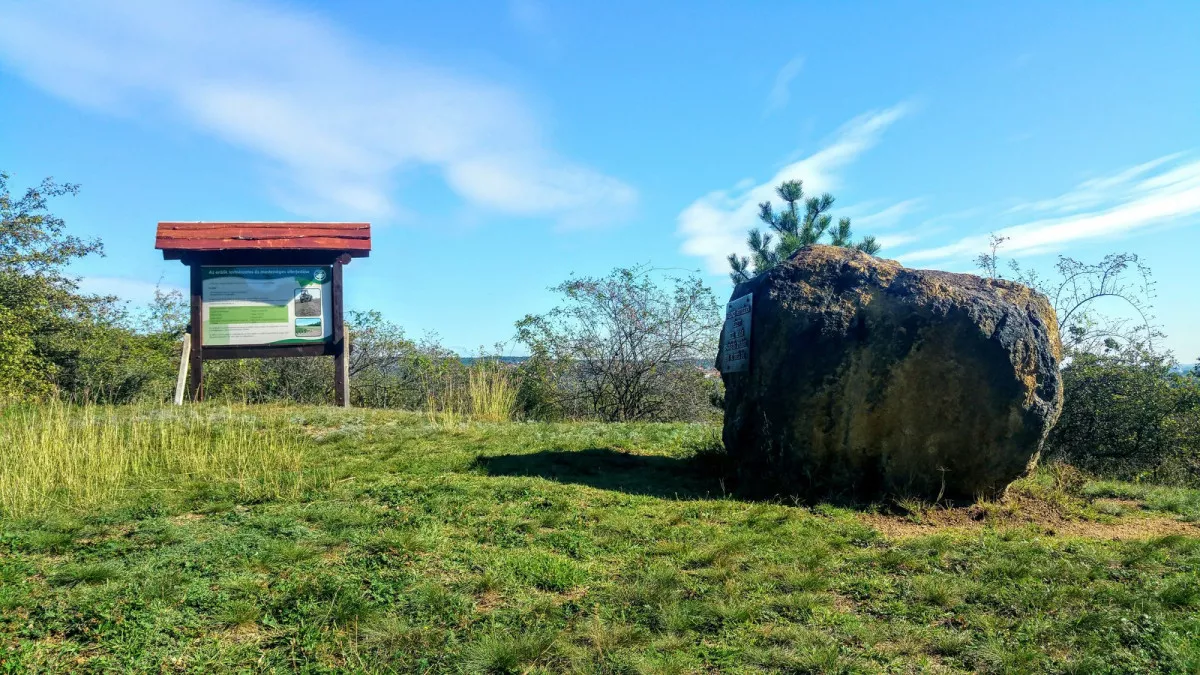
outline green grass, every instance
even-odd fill
[[[267,499],[299,495],[301,487],[300,468],[302,450],[290,435],[243,410],[134,408],[117,411],[94,407],[78,408],[56,403],[3,410],[0,420],[0,512],[10,516],[35,516],[60,507],[72,510],[106,507],[122,501],[129,489],[173,489],[190,482],[204,484],[220,483],[236,489],[238,499]]]
[[[1200,490],[1145,484],[1138,484],[1113,481],[1098,481],[1084,486],[1083,495],[1092,498],[1112,498],[1138,501],[1146,509],[1177,515],[1190,522],[1200,522]]]
[[[0,672],[592,672],[596,673],[829,672],[1200,672],[1200,540],[1188,534],[1160,532],[1163,522],[1190,530],[1200,492],[1115,483],[1073,483],[1062,475],[1040,474],[1021,485],[1022,494],[1060,515],[1098,528],[1148,524],[1145,535],[1122,539],[1053,535],[1034,521],[936,529],[941,507],[909,504],[907,516],[830,506],[748,501],[729,494],[709,426],[431,422],[421,414],[310,408],[202,408],[151,414],[200,418],[192,439],[209,448],[236,430],[244,449],[261,440],[298,451],[299,461],[280,465],[289,489],[273,491],[268,470],[253,479],[217,467],[203,477],[157,470],[123,474],[104,494],[72,501],[69,482],[56,482],[54,499],[0,516]],[[151,410],[62,411],[64,422],[84,413],[122,430]],[[874,528],[881,518],[909,531],[893,539]]]

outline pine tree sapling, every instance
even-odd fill
[[[834,202],[834,197],[828,193],[805,199],[802,180],[783,181],[776,189],[776,193],[785,206],[777,212],[770,201],[759,203],[759,218],[768,228],[767,233],[755,228],[749,231],[747,240],[750,256],[729,255],[730,277],[735,284],[748,280],[776,266],[801,248],[817,244],[827,234],[831,245],[852,248],[874,255],[882,248],[874,237],[866,237],[857,244],[853,244],[850,218],[842,218],[832,227],[833,217],[828,213]]]

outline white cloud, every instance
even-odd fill
[[[787,180],[803,180],[806,193],[811,195],[834,190],[839,186],[840,171],[877,143],[883,131],[905,114],[909,108],[902,104],[883,110],[861,115],[842,127],[830,143],[812,155],[785,166],[767,181],[756,185],[740,183],[734,189],[714,191],[698,199],[682,211],[678,217],[678,231],[683,237],[682,251],[687,254],[703,257],[711,271],[720,272],[727,268],[726,256],[731,252],[746,253],[745,239],[747,231],[758,223],[757,204],[775,198],[774,188],[781,182]]]
[[[1037,201],[1014,208],[1012,212],[1034,212],[1054,215],[1000,229],[995,232],[1010,239],[1004,244],[1006,253],[1027,255],[1058,250],[1070,242],[1123,235],[1145,228],[1196,217],[1200,212],[1200,160],[1179,162],[1183,155],[1174,154],[1134,166],[1109,177],[1088,180],[1067,193],[1051,199]],[[952,260],[976,255],[987,247],[988,234],[980,233],[943,246],[920,250],[901,256],[904,261],[919,262]]]
[[[769,115],[785,108],[790,98],[790,86],[792,82],[802,71],[805,61],[804,57],[796,56],[783,66],[777,74],[772,88],[768,96],[767,105],[763,115]]]
[[[889,249],[915,242],[926,236],[927,233],[916,230],[905,232],[879,235],[875,238],[882,248],[884,257],[888,257],[887,252]]]
[[[410,56],[359,43],[316,14],[230,0],[123,0],[119,2],[56,1],[5,4],[0,10],[0,59],[40,87],[80,105],[114,114],[146,116],[165,114],[265,158],[271,174],[284,177],[270,191],[286,206],[348,218],[381,216],[398,209],[388,188],[395,172],[422,165],[435,167],[470,205],[507,214],[550,217],[565,223],[623,215],[637,199],[633,189],[620,181],[554,154],[540,133],[537,117],[515,91],[417,61]]]
[[[865,229],[869,228],[873,230],[893,227],[908,215],[920,209],[924,201],[919,198],[915,198],[902,201],[878,211],[867,213],[863,215],[853,215],[852,218],[855,230],[863,230],[862,234],[872,234]]]
[[[1110,176],[1094,178],[1082,182],[1074,189],[1058,197],[1019,204],[1013,207],[1009,212],[1038,212],[1063,214],[1097,206],[1116,199],[1127,198],[1134,187],[1134,180],[1162,166],[1175,161],[1182,157],[1182,153],[1177,153],[1139,164]]]
[[[177,291],[186,295],[186,291],[176,286],[123,277],[90,276],[80,278],[79,287],[83,293],[105,296],[114,296],[135,306],[143,306],[149,304],[154,298],[155,290],[159,289],[164,292]]]

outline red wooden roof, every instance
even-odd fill
[[[353,257],[367,257],[371,248],[370,223],[302,222],[159,222],[155,248],[163,250],[165,254],[172,252],[251,250],[292,251],[326,251],[347,253]]]

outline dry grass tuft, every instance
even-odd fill
[[[517,390],[509,371],[500,364],[482,364],[471,368],[468,372],[468,393],[472,415],[476,420],[492,422],[504,422],[510,420],[516,403]]]
[[[297,496],[301,489],[301,447],[292,437],[276,429],[263,427],[252,418],[220,413],[213,409],[144,407],[133,411],[52,402],[28,408],[9,408],[0,419],[0,514],[17,517],[42,513],[55,508],[82,510],[117,501],[122,492],[201,482],[233,483],[244,498],[259,499]]]

